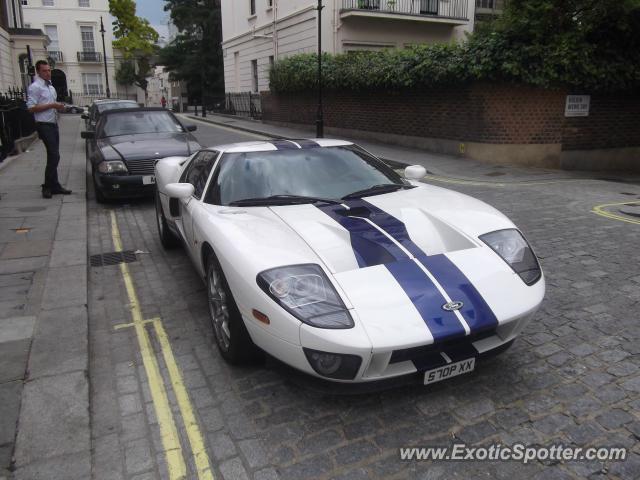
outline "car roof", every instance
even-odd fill
[[[171,115],[173,114],[170,111],[164,108],[160,107],[139,107],[135,109],[129,108],[120,108],[112,109],[102,112],[101,116],[109,116],[114,114],[126,112],[127,113],[133,113],[131,112],[137,113],[149,111],[160,111],[165,112]]]
[[[354,143],[336,139],[316,138],[309,139],[275,139],[264,141],[256,141],[233,143],[208,147],[204,150],[209,150],[218,151],[226,153],[241,153],[298,149],[302,149],[324,147],[345,146],[352,145]]]
[[[129,102],[138,103],[134,100],[126,99],[108,98],[110,99],[102,99],[94,100],[93,104],[117,103],[118,102]]]

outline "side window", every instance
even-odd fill
[[[203,151],[198,154],[191,162],[183,174],[181,181],[192,184],[195,188],[194,194],[194,198],[201,199],[207,180],[215,162],[218,152],[212,151]]]

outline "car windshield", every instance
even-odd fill
[[[104,112],[108,110],[118,109],[123,108],[137,108],[140,106],[136,102],[130,101],[124,101],[120,102],[110,102],[102,104],[97,104],[97,108],[100,113]]]
[[[395,184],[403,187],[407,185],[398,174],[379,160],[355,146],[330,147],[241,153],[227,153],[222,156],[221,164],[212,193],[211,201],[216,204],[225,205],[247,199],[259,199],[275,196],[290,195],[330,199],[339,199],[351,193],[364,190],[373,186]]]
[[[168,133],[183,132],[183,129],[179,122],[167,111],[134,111],[130,111],[105,115],[102,125],[101,137],[109,137],[123,135],[154,133]]]

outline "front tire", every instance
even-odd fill
[[[226,361],[234,365],[246,363],[259,359],[261,353],[251,339],[227,283],[221,268],[214,255],[210,253],[207,263],[207,293],[210,317],[217,346],[221,354]]]
[[[158,232],[161,243],[165,249],[171,249],[177,247],[179,243],[179,239],[175,235],[169,228],[163,210],[158,190],[156,188],[155,199],[156,220]]]
[[[93,184],[94,188],[95,196],[97,203],[102,204],[107,203],[107,199],[99,187],[95,177],[95,173],[92,173]]]

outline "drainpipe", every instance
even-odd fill
[[[278,35],[277,26],[278,4],[278,0],[273,0],[273,12],[274,16],[273,25],[273,31],[274,53],[274,62],[278,60]]]

